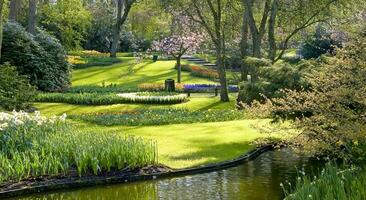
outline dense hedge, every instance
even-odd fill
[[[184,102],[188,100],[187,95],[183,94],[174,94],[162,96],[161,94],[154,95],[156,94],[151,93],[151,95],[139,95],[139,93],[124,93],[120,94],[108,93],[104,94],[92,93],[79,93],[81,94],[73,93],[44,93],[37,95],[35,101],[40,102],[44,102],[65,103],[83,105],[107,105],[127,103],[132,103],[155,104],[175,104]]]
[[[21,25],[14,23],[6,23],[4,26],[3,45],[2,52],[1,63],[8,62],[12,65],[17,67],[18,72],[29,77],[31,84],[37,86],[39,90],[48,91],[58,91],[63,90],[70,85],[70,68],[65,59],[66,55],[64,50],[57,39],[40,30],[36,36],[29,34]]]

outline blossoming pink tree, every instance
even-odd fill
[[[168,37],[164,38],[159,41],[154,41],[152,44],[152,50],[162,52],[171,56],[176,59],[176,64],[178,72],[178,78],[177,82],[181,84],[181,57],[186,54],[191,54],[196,52],[204,40],[204,36],[198,32],[193,30],[192,26],[188,23],[188,17],[176,15],[175,18],[177,20],[173,20],[173,24],[177,24],[176,29],[172,35]]]

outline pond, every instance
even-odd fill
[[[280,183],[289,184],[285,181],[294,181],[297,176],[299,170],[304,169],[309,172],[318,169],[319,164],[306,158],[297,156],[287,149],[281,149],[264,153],[255,159],[236,167],[209,173],[187,176],[150,181],[124,184],[107,186],[101,186],[70,191],[60,191],[52,193],[31,196],[16,199],[31,200],[40,199],[87,200],[98,199],[102,200],[117,199],[136,200],[153,199],[166,199],[170,200],[183,199],[203,200],[210,199],[219,199],[262,200],[271,200],[282,199],[283,195]]]

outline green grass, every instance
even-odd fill
[[[72,78],[72,86],[98,85],[102,85],[104,81],[106,85],[111,84],[117,84],[121,87],[126,89],[137,88],[138,85],[142,83],[163,83],[167,79],[176,79],[177,72],[174,68],[175,64],[175,61],[159,61],[154,63],[151,61],[147,60],[139,64],[135,64],[135,58],[122,57],[122,63],[121,63],[110,66],[105,66],[103,67],[99,66],[91,67],[83,69],[74,70]],[[214,82],[204,78],[194,77],[188,73],[184,72],[182,74],[182,83],[214,83]]]
[[[132,135],[139,136],[145,139],[157,140],[158,148],[159,162],[174,168],[182,168],[195,166],[205,164],[219,162],[235,158],[253,149],[253,146],[249,143],[258,138],[266,136],[251,126],[258,123],[266,123],[270,120],[239,120],[239,121],[187,124],[156,126],[147,126],[135,127],[117,126],[107,128],[103,127],[103,130],[111,132],[119,132],[125,135]],[[90,128],[90,123],[85,126]]]

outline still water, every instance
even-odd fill
[[[157,199],[176,200],[204,200],[208,199],[217,200],[225,199],[230,200],[275,200],[283,198],[282,190],[279,183],[289,184],[285,181],[293,181],[297,177],[298,171],[304,168],[308,171],[315,170],[315,165],[306,158],[297,156],[286,149],[266,152],[254,160],[233,168],[214,172],[196,175],[173,178],[159,180],[107,186],[101,186],[70,191],[61,191],[54,193],[30,196],[16,199],[29,200],[89,200],[153,200]]]

